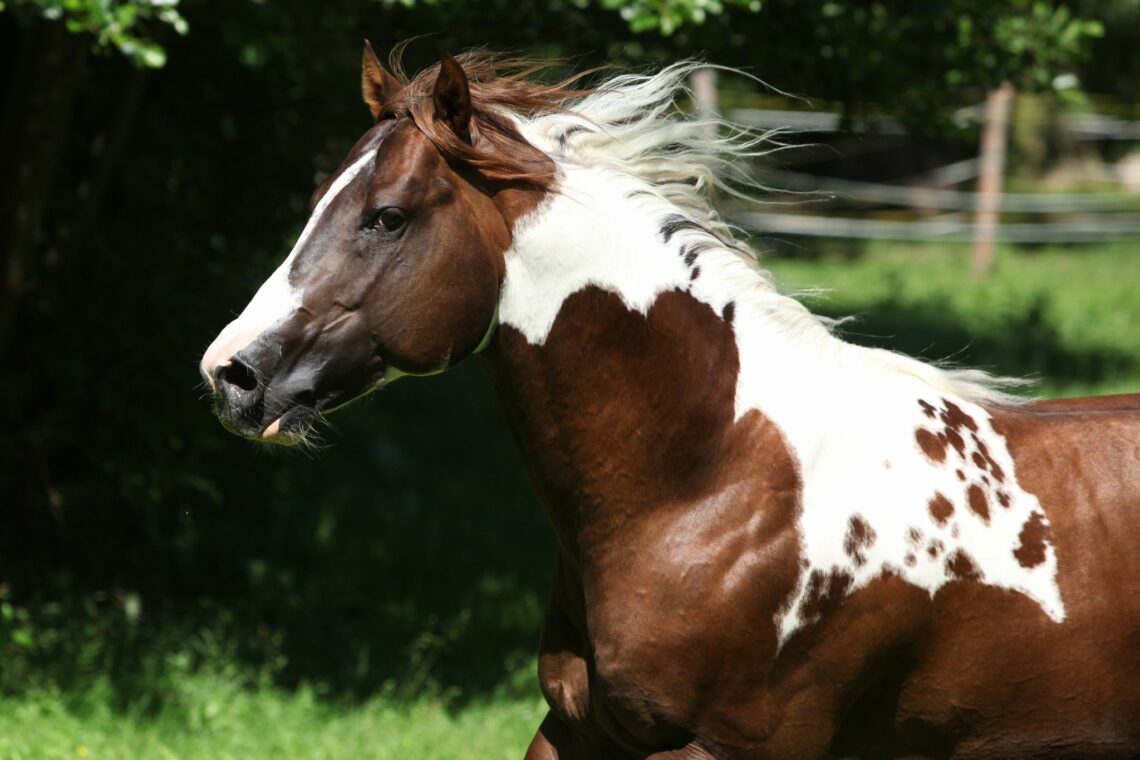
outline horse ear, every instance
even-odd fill
[[[472,106],[468,80],[462,68],[454,58],[445,54],[442,59],[439,74],[433,89],[434,118],[445,122],[461,140],[471,144],[471,134]]]
[[[385,105],[390,102],[403,90],[403,86],[392,74],[388,72],[380,62],[367,38],[364,43],[362,65],[362,93],[364,102],[368,105],[374,119],[378,118]]]

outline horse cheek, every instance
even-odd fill
[[[384,359],[401,371],[412,374],[429,374],[448,368],[474,351],[482,341],[494,318],[498,291],[498,280],[493,267],[485,262],[481,252],[473,251],[453,258],[437,256],[430,271],[411,276],[388,277],[373,298],[375,304],[371,318],[374,340]]]

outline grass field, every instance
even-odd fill
[[[1015,251],[1000,249],[993,274],[984,279],[975,278],[970,274],[968,245],[874,243],[855,262],[833,257],[816,260],[770,258],[765,260],[785,293],[824,287],[825,293],[805,297],[812,309],[832,316],[856,316],[856,320],[841,329],[849,340],[894,349],[933,360],[949,359],[956,364],[978,367],[1006,375],[1036,377],[1041,382],[1029,392],[1043,396],[1068,396],[1097,393],[1140,392],[1140,242],[1105,245]]]
[[[152,715],[133,709],[116,710],[96,693],[86,694],[79,704],[65,695],[42,691],[0,702],[0,757],[6,760],[84,758],[155,760],[246,760],[258,758],[358,758],[443,760],[453,758],[520,759],[546,709],[541,698],[504,698],[468,705],[460,711],[450,711],[442,700],[407,701],[376,697],[361,704],[343,704],[321,700],[307,687],[290,692],[275,687],[242,688],[223,675],[199,673],[185,676],[176,686],[175,701]]]
[[[82,689],[66,691],[49,681],[0,697],[0,758],[520,758],[544,712],[532,674],[533,661],[518,662],[504,672],[504,688],[462,700],[437,689],[432,696],[407,696],[385,691],[354,701],[304,685],[290,690],[245,672],[242,665],[219,660],[168,672],[161,702],[125,702],[98,677]],[[1061,250],[1001,251],[993,276],[977,281],[969,274],[968,251],[962,247],[875,244],[856,259],[766,260],[785,291],[827,287],[830,293],[808,297],[813,308],[835,316],[856,315],[860,321],[843,328],[852,340],[895,348],[933,359],[945,358],[1007,374],[1040,376],[1040,395],[1140,391],[1140,243]]]

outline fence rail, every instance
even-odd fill
[[[1064,119],[1063,124],[1067,131],[1079,139],[1092,140],[1140,140],[1140,121],[1131,121],[1101,114],[1074,114]]]
[[[954,215],[950,218],[915,221],[880,220],[757,211],[738,208],[728,214],[736,224],[753,233],[840,238],[915,241],[942,241],[969,242],[975,240],[978,225]],[[1095,218],[1055,222],[998,224],[994,229],[995,239],[1006,242],[1036,244],[1080,242],[1102,242],[1140,237],[1140,215],[1123,215],[1111,219]]]
[[[764,169],[758,172],[758,178],[768,187],[776,191],[788,190],[805,195],[804,200],[809,202],[837,200],[897,206],[906,208],[963,211],[973,211],[979,207],[980,193],[921,187],[913,187],[837,179],[775,169]],[[1002,193],[998,196],[1002,212],[1047,213],[1102,212],[1124,210],[1140,210],[1140,198],[1116,193]],[[818,199],[811,196],[821,194],[828,197]],[[977,164],[974,158],[969,164]]]
[[[891,184],[815,176],[785,168],[757,167],[755,176],[766,188],[789,195],[806,213],[776,212],[738,205],[728,215],[747,230],[763,234],[914,241],[930,240],[975,242],[975,268],[984,272],[992,240],[1019,243],[1074,243],[1140,239],[1140,196],[1109,192],[1083,193],[1014,193],[1001,191],[1002,160],[1009,120],[992,107],[997,95],[1012,97],[1012,90],[1005,85],[990,92],[986,102],[956,110],[951,119],[961,126],[980,122],[995,134],[982,144],[979,155]],[[787,129],[794,132],[847,132],[840,145],[808,144],[782,155],[787,168],[823,151],[845,156],[888,150],[908,138],[902,122],[885,114],[844,125],[841,114],[834,112],[732,107],[725,112],[730,121],[764,129]],[[1101,114],[1073,114],[1054,124],[1077,140],[1140,140],[1140,123]],[[909,220],[824,216],[811,211],[846,207],[856,212],[859,206],[886,206],[918,212],[950,212],[938,217]],[[694,87],[698,107],[706,113],[717,113],[715,78],[710,77],[703,88]],[[1039,215],[1040,222],[1000,222],[1001,215],[1009,213]],[[978,178],[980,193],[948,188]],[[1124,182],[1102,169],[1100,178]]]
[[[843,124],[842,114],[830,111],[755,108],[733,108],[725,112],[730,121],[764,129],[787,129],[803,132],[838,132]],[[1089,113],[1067,115],[1057,124],[1061,129],[1082,140],[1117,140],[1140,141],[1140,121],[1132,121],[1104,114]],[[891,116],[882,115],[855,119],[848,126],[848,131],[856,133],[871,133],[879,135],[902,135],[908,133],[898,120]],[[950,118],[953,123],[961,127],[982,121],[983,104],[957,109]]]

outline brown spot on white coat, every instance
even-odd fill
[[[940,492],[936,492],[928,504],[928,510],[932,518],[939,527],[945,526],[954,512],[954,507],[951,501]]]
[[[988,499],[982,487],[977,484],[972,484],[968,490],[968,504],[970,511],[979,517],[984,523],[988,525],[990,520],[990,515]]]
[[[1031,568],[1045,563],[1047,543],[1050,537],[1050,531],[1041,512],[1034,511],[1024,524],[1019,535],[1019,545],[1014,552],[1014,556],[1022,567]]]

